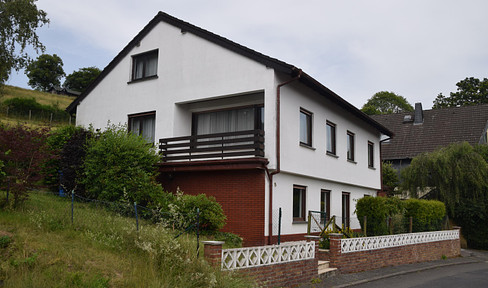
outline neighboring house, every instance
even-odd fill
[[[427,110],[423,110],[421,103],[416,103],[414,112],[401,113],[385,115],[375,115],[371,117],[392,131],[396,135],[392,139],[382,142],[381,149],[381,156],[383,161],[391,162],[393,167],[399,170],[409,165],[414,157],[425,152],[432,152],[438,148],[451,144],[465,141],[472,145],[487,143],[488,115],[488,105],[479,105],[449,108]]]
[[[80,95],[82,93],[80,92],[63,87],[64,88],[57,86],[51,86],[51,88],[47,91],[46,92],[48,93],[60,95],[75,96],[75,97]]]
[[[161,143],[163,158],[160,168],[160,180],[166,190],[174,192],[178,187],[187,194],[203,193],[214,196],[222,206],[227,217],[227,224],[223,229],[243,236],[245,246],[274,243],[278,232],[278,209],[282,209],[281,228],[281,241],[301,239],[307,230],[307,212],[313,210],[339,216],[338,220],[353,228],[360,226],[353,216],[356,200],[366,195],[374,195],[381,189],[380,138],[392,133],[298,68],[245,47],[164,13],[160,12],[113,60],[87,90],[68,107],[68,111],[77,113],[77,125],[103,127],[110,123],[127,123],[131,131],[145,137],[148,141]]]

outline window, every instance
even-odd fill
[[[128,120],[129,131],[134,134],[142,136],[148,143],[155,143],[155,112],[153,111],[149,112],[129,115]]]
[[[373,168],[374,168],[374,143],[368,141],[368,167]]]
[[[294,185],[293,190],[293,221],[305,221],[305,213],[306,205],[305,207],[306,197],[306,188],[307,187]]]
[[[264,106],[252,106],[250,107],[246,107],[199,113],[193,114],[193,135],[198,135],[233,132],[260,129],[260,130],[264,129]]]
[[[300,144],[301,144],[312,147],[312,113],[307,111],[303,109],[300,109]]]
[[[354,152],[355,146],[355,134],[349,131],[347,131],[347,160],[354,162],[355,158]]]
[[[321,190],[320,207],[321,216],[320,221],[323,225],[324,224],[330,219],[330,190]]]
[[[132,77],[132,81],[139,80],[152,77],[157,75],[158,54],[158,50],[154,50],[149,52],[133,56],[132,55],[133,62]]]
[[[342,195],[342,224],[344,228],[350,227],[350,193],[347,192],[343,192]]]
[[[334,123],[327,121],[326,126],[326,150],[328,154],[336,155],[336,126]]]

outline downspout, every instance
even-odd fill
[[[268,176],[269,182],[269,209],[268,238],[268,244],[272,244],[272,217],[273,213],[272,208],[273,208],[272,204],[273,198],[273,176],[281,172],[280,167],[280,116],[280,88],[290,83],[299,79],[302,74],[302,70],[298,68],[298,75],[290,80],[284,82],[277,85],[277,89],[276,96],[277,94],[276,103],[276,163],[276,168],[273,172],[269,172],[268,168],[266,166],[266,172]]]
[[[383,171],[382,152],[381,154],[382,148],[382,143],[391,139],[393,138],[389,137],[388,138],[381,140],[380,140],[379,144],[380,162],[380,176],[381,192],[385,191],[384,190],[383,179]]]

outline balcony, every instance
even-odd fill
[[[249,157],[264,157],[264,130],[248,130],[244,131],[199,135],[159,139],[159,147],[162,157],[162,162],[173,162],[215,160],[231,159]]]

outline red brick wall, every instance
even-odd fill
[[[258,169],[248,169],[250,170],[205,171],[161,173],[159,180],[165,190],[175,192],[178,186],[184,193],[193,195],[202,194],[214,196],[221,205],[227,218],[227,223],[222,231],[236,233],[244,239],[243,245],[248,246],[257,246],[266,244],[264,235],[265,227],[265,174],[264,170]]]
[[[340,240],[331,237],[331,244],[329,257],[330,267],[335,267],[342,273],[354,273],[362,271],[371,270],[383,267],[414,263],[419,262],[423,262],[441,259],[443,255],[447,257],[456,257],[460,255],[460,243],[459,239],[455,240],[449,240],[426,243],[381,249],[366,251],[347,253],[341,254],[340,249]]]
[[[284,263],[261,266],[249,268],[245,268],[233,270],[234,271],[242,273],[254,279],[260,286],[267,287],[297,287],[309,282],[313,279],[318,277],[318,261],[316,257],[315,259],[311,259]],[[222,250],[222,244],[208,242],[204,242],[205,259],[213,265],[220,265]],[[318,247],[316,242],[316,252]]]
[[[305,283],[309,283],[314,278],[318,278],[318,259],[308,259],[310,260],[305,260],[285,263],[262,266],[251,268],[239,269],[238,271],[242,272],[256,280],[261,285],[268,287],[296,287]]]

